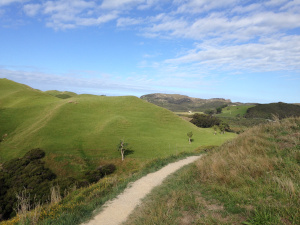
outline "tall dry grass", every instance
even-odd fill
[[[62,198],[60,192],[60,187],[57,185],[50,188],[50,204],[52,205],[56,204],[60,202]]]
[[[281,222],[287,220],[282,224],[291,223],[298,223],[300,216],[300,118],[290,118],[279,121],[276,118],[275,122],[260,125],[249,130],[240,135],[235,139],[226,143],[216,150],[211,152],[197,163],[197,167],[199,175],[199,182],[202,182],[213,190],[221,192],[226,194],[235,200],[243,202],[252,208],[259,207],[266,211],[263,215],[269,215],[277,213]],[[257,209],[257,215],[260,216]]]
[[[17,193],[16,195],[17,201],[15,209],[14,209],[17,215],[17,220],[19,224],[29,224],[33,225],[38,224],[39,218],[41,214],[42,207],[39,201],[35,198],[34,198],[33,202],[31,202],[30,197],[30,192],[29,194],[25,188],[21,193]]]
[[[235,139],[223,145],[216,151],[214,151],[207,155],[197,166],[201,180],[209,182],[210,181],[217,182],[221,184],[239,185],[243,183],[247,183],[247,180],[256,179],[269,172],[278,169],[283,164],[282,154],[286,153],[290,154],[289,156],[299,161],[299,151],[293,150],[300,144],[300,118],[293,118],[268,124],[264,124],[253,128],[245,132]]]

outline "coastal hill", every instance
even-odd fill
[[[140,98],[154,104],[167,109],[174,112],[178,112],[199,111],[205,111],[206,109],[210,109],[220,107],[226,105],[240,105],[243,103],[232,103],[230,99],[218,98],[207,99],[195,98],[184,95],[174,94],[166,94],[157,93],[153,94],[149,94],[141,96]]]

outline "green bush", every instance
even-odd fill
[[[45,152],[42,150],[38,148],[37,149],[33,149],[26,153],[24,157],[25,158],[30,159],[28,160],[40,159],[44,157],[45,156]]]
[[[201,114],[196,113],[196,114],[193,115],[193,120],[192,118],[191,123],[195,124],[196,126],[204,128],[208,128],[213,126],[215,125],[219,125],[221,122],[221,120],[213,116]]]
[[[71,98],[72,96],[65,94],[59,94],[55,96],[55,97],[63,99]]]

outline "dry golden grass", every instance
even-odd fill
[[[298,127],[299,119],[290,119],[282,122],[278,122],[270,124],[262,125],[256,127],[245,132],[235,139],[221,146],[217,152],[213,152],[207,155],[204,160],[198,163],[198,167],[200,174],[201,180],[210,182],[209,180],[217,181],[221,184],[234,184],[239,185],[249,179],[255,179],[260,177],[268,171],[274,171],[277,166],[282,163],[282,159],[276,154],[284,148],[287,147],[293,147],[299,145],[299,137],[293,131],[293,129]],[[288,134],[281,137],[276,133],[280,130]],[[291,156],[299,157],[297,151]]]

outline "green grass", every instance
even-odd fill
[[[59,95],[64,94],[74,97],[75,96],[77,96],[77,94],[73,92],[65,91],[50,90],[48,91],[43,92],[46,93],[50,95],[55,96]]]
[[[212,145],[219,145],[231,138],[235,137],[235,134],[230,133],[214,136],[212,129],[201,129],[175,115],[168,110],[159,107],[132,96],[114,97],[87,95],[80,95],[67,99],[61,99],[23,85],[4,79],[0,79],[0,135],[8,134],[5,140],[0,143],[0,162],[24,155],[27,151],[33,148],[40,148],[46,151],[46,163],[59,175],[73,175],[85,169],[94,168],[104,161],[113,161],[120,158],[120,153],[115,149],[120,139],[124,138],[134,152],[126,159],[134,159],[141,163],[157,157],[164,157],[184,151],[191,151],[199,146]],[[189,144],[187,135],[189,131],[193,131],[193,142]]]
[[[299,201],[300,189],[300,141],[300,118],[294,118],[275,123],[261,125],[250,129],[233,140],[210,152],[195,164],[187,167],[176,173],[165,182],[162,187],[157,188],[133,214],[126,224],[254,224],[300,224],[300,205]]]
[[[230,106],[223,108],[221,113],[220,114],[216,114],[217,117],[237,117],[237,115],[241,115],[239,116],[242,117],[246,114],[248,108],[254,107],[254,105],[242,105],[238,106]]]

